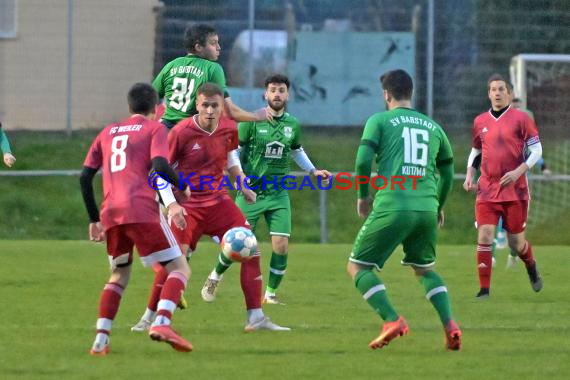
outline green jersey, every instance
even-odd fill
[[[361,144],[372,148],[376,156],[377,170],[379,176],[384,176],[374,181],[375,185],[379,189],[375,196],[374,205],[374,210],[389,211],[407,210],[414,211],[437,211],[439,206],[438,193],[438,175],[436,171],[437,166],[448,164],[453,161],[453,153],[448,139],[442,128],[434,121],[428,117],[412,109],[404,108],[397,108],[389,111],[375,114],[368,119],[361,140]]]
[[[242,147],[240,157],[244,173],[248,176],[256,176],[259,180],[252,179],[250,183],[251,187],[260,186],[255,190],[258,194],[276,192],[283,188],[284,176],[288,175],[290,171],[291,158],[292,150],[301,148],[300,139],[300,124],[296,118],[285,112],[281,117],[274,117],[273,121],[244,122],[238,124],[239,145]],[[265,177],[265,185],[261,178]]]
[[[173,122],[177,122],[197,113],[196,108],[196,91],[203,84],[207,82],[211,82],[215,83],[221,87],[225,97],[229,96],[226,85],[225,75],[222,68],[218,63],[190,54],[186,56],[177,58],[165,65],[153,82],[153,87],[157,90],[159,97],[165,99],[166,109],[162,119]]]

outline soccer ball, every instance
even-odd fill
[[[223,236],[221,244],[223,254],[229,259],[233,261],[241,262],[256,254],[257,250],[257,241],[255,236],[252,231],[244,227],[236,227],[227,231]]]

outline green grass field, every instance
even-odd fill
[[[499,251],[498,264],[494,273],[491,299],[480,301],[474,299],[477,288],[473,246],[443,246],[439,252],[438,271],[445,279],[451,294],[455,315],[464,332],[464,346],[461,352],[445,352],[443,345],[443,332],[435,314],[410,270],[399,265],[399,252],[394,254],[382,274],[394,305],[410,324],[410,334],[379,351],[369,351],[366,343],[378,333],[380,320],[362,299],[344,271],[349,245],[292,244],[289,270],[280,294],[287,306],[266,306],[266,312],[274,321],[294,328],[290,333],[261,332],[250,334],[243,333],[244,314],[237,267],[228,272],[215,303],[203,304],[199,294],[202,283],[215,260],[217,246],[203,241],[191,262],[194,271],[187,294],[191,308],[175,313],[175,327],[195,345],[195,351],[188,354],[177,353],[167,345],[153,342],[146,336],[128,331],[144,309],[152,275],[136,261],[130,287],[124,294],[122,306],[114,325],[110,356],[93,358],[88,353],[93,338],[99,293],[109,274],[103,246],[83,241],[21,241],[0,241],[0,283],[2,291],[0,362],[0,379],[143,379],[155,378],[222,379],[425,379],[568,379],[570,343],[567,279],[568,246],[534,247],[545,283],[542,293],[533,294],[522,265],[512,271],[505,271],[506,251]]]

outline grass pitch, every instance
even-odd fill
[[[570,335],[568,327],[570,312],[566,275],[569,262],[568,247],[536,247],[535,251],[545,283],[543,291],[537,294],[532,292],[522,263],[515,270],[505,271],[506,251],[499,251],[490,298],[484,301],[474,300],[477,284],[473,246],[440,246],[437,270],[446,280],[452,299],[454,313],[464,332],[464,346],[461,352],[445,352],[443,332],[435,313],[424,297],[423,290],[410,270],[399,265],[400,252],[394,254],[381,274],[394,305],[410,324],[410,334],[393,342],[382,350],[370,351],[366,345],[378,332],[381,322],[363,300],[344,271],[350,245],[317,245],[291,244],[290,267],[279,294],[287,306],[267,305],[264,310],[275,322],[292,327],[292,332],[243,333],[244,313],[237,265],[227,273],[215,303],[205,305],[199,294],[202,283],[216,259],[217,246],[203,241],[191,262],[193,273],[187,293],[191,308],[175,313],[174,327],[194,344],[195,351],[188,354],[177,353],[167,345],[153,342],[144,334],[131,333],[129,329],[137,320],[144,309],[152,275],[137,262],[113,329],[110,356],[93,358],[88,353],[93,337],[100,291],[109,274],[103,246],[83,241],[1,241],[0,287],[2,293],[0,355],[0,379],[135,379],[164,378],[221,379],[367,379],[374,377],[385,379],[500,379],[529,378],[567,379],[570,374]],[[263,271],[266,275],[269,249],[264,245]]]

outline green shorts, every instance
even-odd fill
[[[352,252],[349,259],[352,262],[369,266],[374,266],[380,271],[387,260],[399,244],[403,244],[404,256],[401,262],[404,265],[410,265],[420,267],[429,267],[434,265],[436,256],[435,249],[437,238],[437,213],[425,211],[401,211],[379,212],[373,211],[368,217],[361,228],[355,240]]]
[[[245,215],[254,232],[260,216],[264,216],[271,235],[289,237],[291,232],[291,208],[289,195],[287,191],[282,191],[273,195],[264,195],[258,196],[255,204],[248,204],[240,191],[236,198],[236,203]]]

